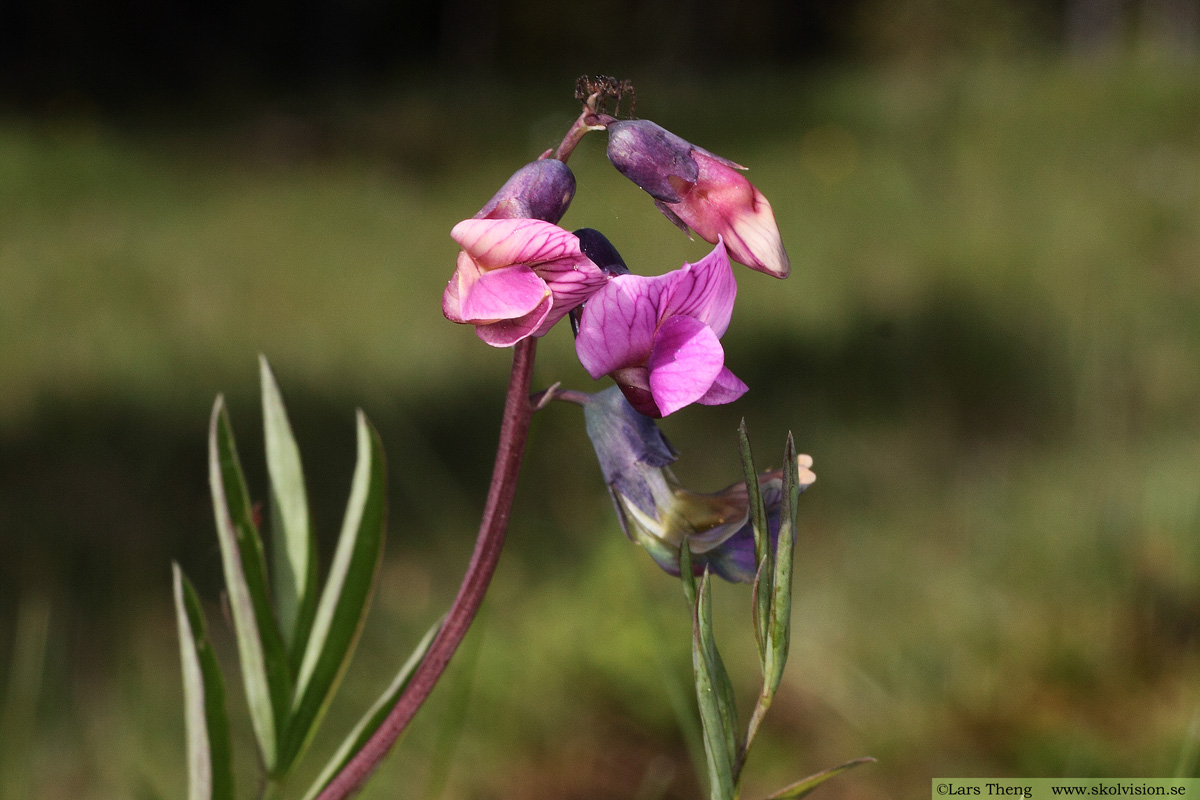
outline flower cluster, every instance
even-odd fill
[[[647,120],[619,120],[586,111],[582,131],[604,128],[609,132],[608,158],[619,171],[652,196],[659,209],[686,232],[690,230],[715,245],[708,257],[654,277],[631,274],[612,244],[600,232],[587,228],[571,233],[557,225],[575,195],[576,183],[565,157],[544,157],[519,169],[474,217],[456,225],[450,235],[461,247],[456,270],[443,295],[443,313],[451,321],[474,325],[478,336],[492,346],[505,347],[531,336],[541,336],[570,312],[576,317],[576,349],[582,365],[595,380],[610,375],[636,410],[649,417],[664,417],[690,404],[724,404],[739,398],[748,388],[726,366],[720,340],[730,323],[737,288],[730,259],[782,279],[790,267],[769,202],[738,170],[745,169],[692,144]]]
[[[676,458],[653,421],[693,404],[718,405],[738,400],[748,388],[726,365],[721,339],[731,323],[738,288],[731,261],[778,278],[786,278],[791,267],[769,202],[742,174],[744,167],[696,146],[652,122],[638,119],[618,120],[608,115],[594,93],[558,149],[519,169],[474,217],[458,223],[450,233],[460,250],[455,271],[443,294],[443,314],[453,322],[473,325],[481,340],[500,348],[545,335],[561,319],[570,316],[579,362],[593,379],[612,378],[616,386],[596,394],[569,393],[585,407],[587,426],[624,530],[650,552],[660,566],[678,576],[680,544],[686,537],[697,573],[706,567],[731,581],[750,581],[755,569],[753,532],[749,519],[749,494],[744,482],[708,496],[681,488],[667,466]],[[604,234],[590,227],[570,231],[558,225],[576,193],[576,180],[566,161],[583,134],[598,130],[608,132],[607,158],[618,171],[651,196],[657,208],[686,234],[695,234],[715,246],[705,257],[659,275],[635,274]],[[783,477],[779,471],[759,476],[772,536],[777,536]],[[812,481],[811,460],[799,463],[803,487]]]

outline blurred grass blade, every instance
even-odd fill
[[[704,648],[700,619],[700,601],[691,567],[690,549],[686,537],[680,551],[681,579],[689,604],[693,622],[692,653],[693,669],[697,701],[701,722],[707,766],[710,800],[733,800],[735,783],[733,774],[734,768],[726,738],[724,721],[710,663]],[[707,570],[700,586],[702,592],[707,593]]]
[[[260,355],[260,375],[266,458],[271,487],[272,585],[282,639],[290,657],[291,670],[296,671],[315,607],[316,558],[300,455],[277,383],[265,356]]]
[[[768,631],[768,643],[766,663],[764,671],[764,689],[773,695],[779,686],[787,660],[790,644],[791,600],[792,591],[793,543],[796,520],[796,503],[799,493],[798,465],[793,437],[789,431],[785,446],[783,473],[783,492],[780,524],[775,555],[774,595],[772,599]]]
[[[209,434],[209,456],[210,482],[225,579],[233,618],[243,681],[252,722],[264,764],[269,774],[274,774],[277,766],[279,741],[286,722],[291,688],[291,677],[281,637],[272,612],[262,545],[256,525],[223,398],[218,396],[213,408]]]
[[[360,409],[357,415],[357,461],[344,520],[333,562],[318,605],[298,676],[289,733],[283,763],[290,764],[306,746],[330,702],[355,646],[364,620],[383,551],[386,509],[386,479],[383,449],[377,434]]]
[[[748,494],[751,521],[755,544],[755,563],[761,565],[756,578],[754,590],[754,609],[755,631],[761,665],[765,666],[767,646],[767,630],[773,587],[774,572],[769,530],[761,491],[750,445],[746,423],[743,418],[739,424],[738,433],[743,474]]]
[[[444,620],[439,620],[427,632],[389,686],[362,718],[346,738],[304,796],[304,800],[315,798],[342,768],[376,731],[407,686],[414,672],[423,659]]]
[[[713,697],[720,720],[721,733],[723,737],[726,757],[731,766],[730,770],[733,781],[736,785],[738,765],[741,761],[738,742],[738,718],[732,683],[716,645],[713,629],[710,573],[706,570],[699,585],[697,609],[697,630],[699,634],[701,647],[713,688]]]
[[[216,657],[207,638],[202,609],[193,588],[177,564],[172,564],[173,586],[181,656],[185,703],[185,720],[188,756],[188,800],[233,800],[232,752],[225,706],[224,684]]]
[[[855,767],[865,764],[874,763],[876,759],[869,757],[862,757],[815,774],[790,785],[769,796],[766,800],[798,800],[808,795],[826,781]]]

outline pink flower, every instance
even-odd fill
[[[737,288],[723,242],[719,241],[711,253],[698,262],[660,276],[617,275],[588,300],[582,311],[576,347],[581,363],[594,379],[610,373],[632,406],[644,416],[663,417],[693,402],[709,405],[728,403],[740,397],[748,388],[724,364],[724,352],[719,340],[729,326]]]
[[[790,265],[769,201],[740,172],[744,167],[692,144],[648,120],[623,120],[608,124],[608,157],[618,170],[653,197],[659,210],[686,233],[690,230],[712,244],[723,238],[730,258],[751,268],[783,279],[790,273]]]
[[[552,325],[585,300],[608,280],[606,274],[582,254],[578,237],[552,224],[534,219],[468,219],[452,228],[451,236],[463,248],[458,257],[457,268],[443,295],[443,313],[450,321],[475,325],[478,336],[490,345],[503,348],[528,337],[544,335]]]

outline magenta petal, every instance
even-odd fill
[[[452,238],[462,246],[483,269],[488,270],[515,264],[534,264],[580,254],[579,239],[572,234],[548,222],[530,219],[469,219],[458,223],[451,231]]]
[[[695,401],[707,393],[723,367],[724,353],[717,336],[707,325],[691,317],[678,316],[665,320],[655,336],[652,352],[648,362],[650,387],[656,404],[664,417]]]
[[[569,257],[538,265],[535,269],[536,273],[547,282],[553,297],[553,308],[535,335],[542,336],[568,312],[586,301],[609,281],[609,276],[583,255],[576,257]]]
[[[547,295],[539,306],[530,313],[515,319],[504,320],[490,324],[476,325],[476,332],[481,340],[495,347],[505,347],[510,346],[534,334],[549,313],[552,305],[551,297]]]
[[[659,317],[658,306],[664,290],[670,288],[672,274],[650,278],[628,274],[614,277],[588,300],[583,310],[576,347],[580,362],[595,380],[621,367],[645,364],[650,354]]]
[[[722,367],[720,372],[707,392],[695,402],[705,405],[717,405],[729,403],[741,397],[748,389],[747,385],[739,379],[726,367]]]
[[[682,269],[671,274],[674,278],[672,290],[669,298],[659,313],[662,318],[678,315],[693,317],[711,327],[718,338],[724,335],[729,325],[737,291],[737,286],[723,241],[719,240],[710,254],[694,264],[685,264]]]
[[[549,289],[544,281],[527,266],[519,265],[483,272],[460,300],[459,312],[464,319],[473,322],[490,322],[521,317],[538,307],[549,294]]]

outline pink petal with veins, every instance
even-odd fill
[[[451,236],[478,264],[484,271],[520,263],[531,265],[570,256],[580,256],[579,240],[573,234],[548,222],[530,219],[468,219],[459,223],[452,229]]]
[[[659,302],[665,290],[669,290],[674,280],[674,273],[656,277],[645,277],[631,274],[616,276],[590,298],[584,307],[576,347],[580,362],[595,380],[621,367],[645,364],[650,355],[659,318]]]
[[[666,416],[704,396],[723,368],[724,353],[718,338],[711,328],[698,320],[684,316],[674,316],[664,322],[654,338],[653,350],[648,361],[649,383],[654,400],[662,415]]]
[[[660,320],[677,315],[693,317],[711,327],[718,338],[724,335],[729,325],[737,291],[737,285],[722,241],[718,240],[716,247],[705,257],[694,264],[685,264],[680,272],[672,273],[675,277],[669,299],[659,311]]]

